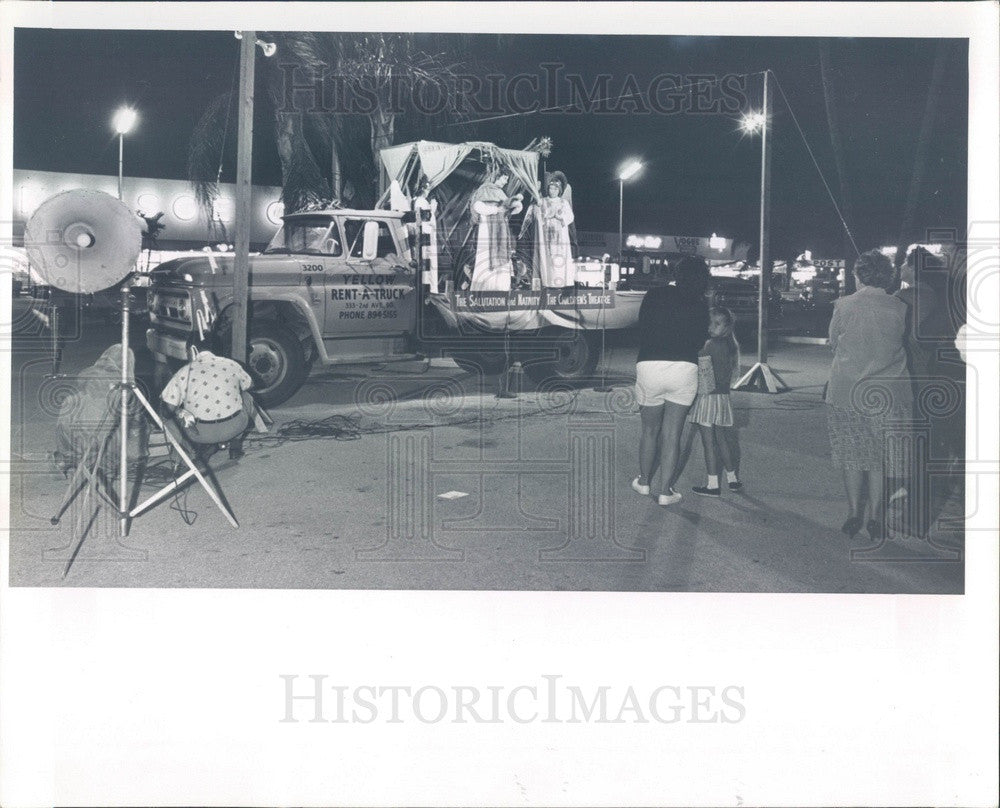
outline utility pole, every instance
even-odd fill
[[[773,102],[769,85],[770,70],[765,70],[763,82],[763,113],[761,160],[760,209],[760,249],[759,258],[760,266],[758,308],[758,362],[738,380],[734,388],[747,391],[776,393],[788,389],[783,380],[767,365],[767,325],[771,288],[770,226],[771,134],[773,123]]]
[[[235,209],[234,308],[232,331],[232,358],[241,363],[247,363],[249,278],[249,249],[252,187],[251,168],[253,128],[255,60],[256,35],[254,31],[242,31],[240,47],[240,78],[238,102],[238,129]]]
[[[618,261],[619,265],[621,264],[624,244],[623,241],[623,195],[624,179],[619,177],[620,188],[619,203],[619,221],[618,234],[619,238]]]
[[[771,262],[770,249],[770,196],[771,174],[771,150],[770,135],[773,122],[773,107],[769,84],[769,71],[765,71],[763,79],[763,104],[764,124],[762,129],[760,207],[759,254],[760,267],[758,311],[758,363],[765,366],[767,362],[768,313],[770,296]]]

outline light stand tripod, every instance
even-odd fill
[[[199,483],[234,528],[239,526],[234,516],[215,489],[198,468],[150,404],[129,374],[127,362],[130,314],[129,286],[125,285],[122,290],[122,353],[123,357],[121,387],[121,447],[119,489],[119,515],[121,536],[128,535],[130,520],[146,511],[156,503],[177,489],[193,476]],[[187,467],[187,471],[131,510],[127,511],[128,484],[127,477],[127,455],[126,444],[129,395],[134,396],[144,408],[158,428],[162,431]]]
[[[233,527],[239,526],[231,511],[215,489],[181,445],[140,390],[129,367],[130,286],[127,282],[121,289],[122,323],[121,336],[122,360],[120,382],[116,386],[120,392],[119,449],[119,496],[117,507],[120,537],[128,536],[130,521],[179,488],[192,477],[196,479]],[[128,509],[129,484],[128,479],[128,432],[129,404],[132,397],[136,399],[176,451],[188,470],[131,510]],[[71,481],[60,509],[51,521],[57,525],[62,514],[80,491],[81,477],[86,476],[100,495],[114,506],[111,496],[99,485],[100,462],[104,449],[97,450],[93,466],[89,465],[92,446],[83,456]],[[85,537],[81,532],[73,556]]]

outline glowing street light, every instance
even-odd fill
[[[640,161],[632,160],[623,165],[619,172],[618,178],[622,181],[625,181],[630,179],[642,169],[643,165]]]
[[[744,113],[740,121],[740,127],[745,134],[753,134],[759,131],[763,131],[766,124],[766,115],[762,112],[756,111],[752,111],[747,113]]]
[[[121,107],[115,114],[113,121],[113,126],[119,138],[119,160],[118,183],[118,196],[119,200],[123,200],[123,143],[124,135],[131,131],[137,120],[138,116],[135,109],[128,107]]]
[[[766,69],[763,74],[763,110],[752,110],[742,115],[739,128],[746,134],[761,133],[760,237],[759,250],[758,326],[758,352],[757,363],[733,385],[736,390],[757,390],[776,393],[788,388],[784,381],[767,364],[767,324],[770,293],[771,262],[770,249],[770,184],[772,147],[769,141],[773,135],[771,122],[772,98],[769,83],[770,71]]]
[[[623,192],[624,182],[635,176],[643,167],[643,162],[636,160],[630,160],[623,164],[619,170],[618,177],[620,185],[619,208],[619,262],[620,264],[623,248]]]

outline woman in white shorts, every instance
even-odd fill
[[[640,345],[636,368],[636,394],[641,420],[639,451],[640,474],[632,482],[633,489],[646,496],[652,492],[652,478],[659,467],[658,503],[669,506],[682,498],[673,489],[685,417],[696,396],[698,377],[698,353],[708,336],[708,307],[705,298],[709,280],[709,271],[704,259],[686,256],[676,267],[676,285],[655,288],[647,292],[640,309],[638,328]]]

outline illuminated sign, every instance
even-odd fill
[[[636,249],[659,250],[662,244],[662,238],[657,236],[647,235],[641,235],[631,234],[627,236],[626,247]]]
[[[652,252],[685,255],[696,255],[709,260],[731,260],[733,256],[733,240],[714,235],[710,237],[666,236],[643,234],[629,234],[625,241],[625,248],[639,252]]]

